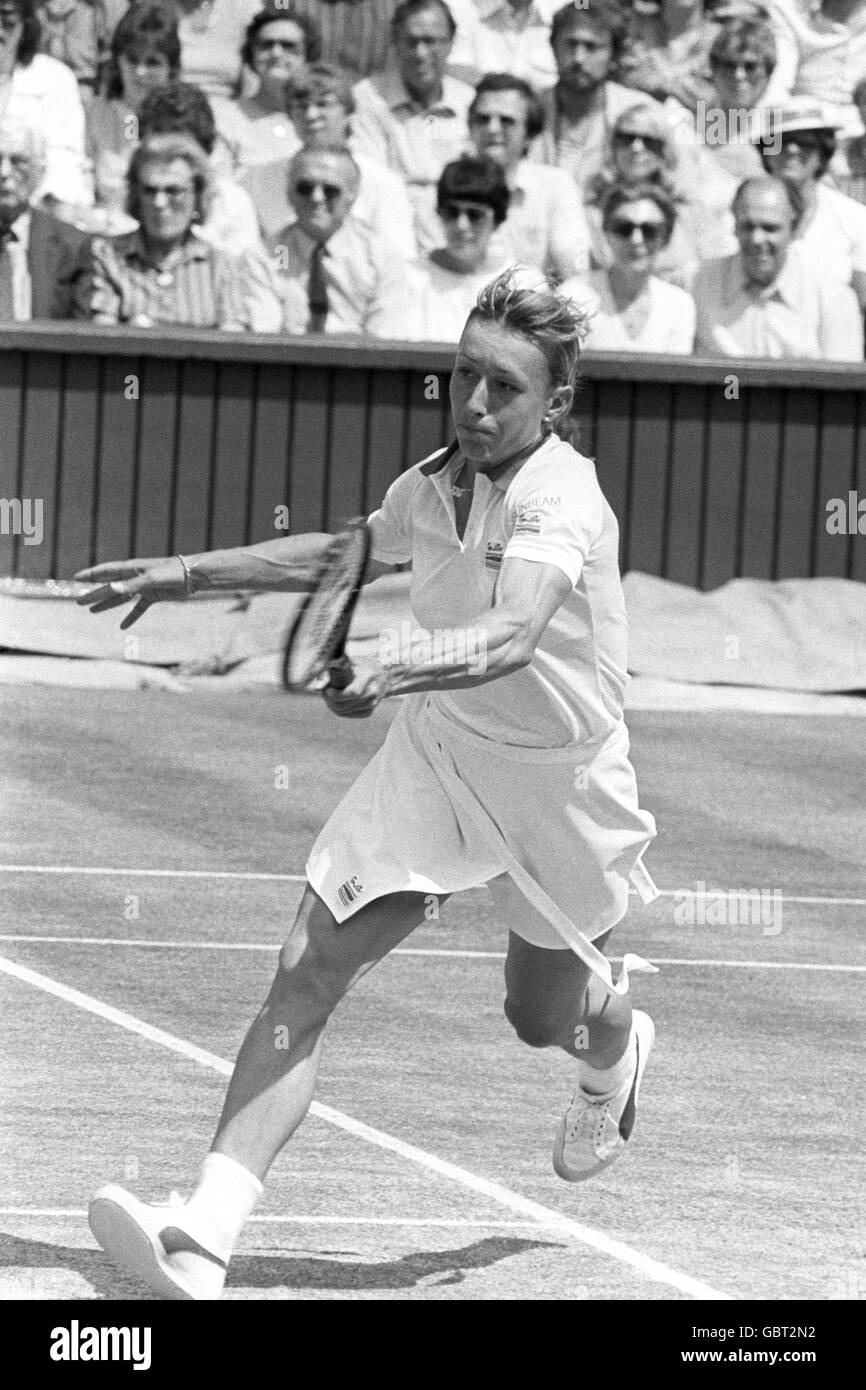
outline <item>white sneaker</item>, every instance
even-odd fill
[[[632,1020],[632,1032],[636,1040],[637,1059],[634,1077],[609,1095],[588,1095],[579,1086],[560,1124],[554,1144],[553,1165],[559,1177],[574,1182],[587,1180],[614,1162],[624,1151],[632,1131],[641,1081],[655,1038],[655,1030],[651,1019],[646,1013],[634,1010]]]
[[[99,1189],[91,1201],[88,1214],[90,1229],[99,1244],[117,1266],[163,1299],[205,1300],[219,1298],[225,1279],[228,1255],[214,1249],[212,1237],[196,1229],[196,1224],[184,1210],[184,1202],[173,1192],[167,1205],[151,1205],[144,1203],[118,1185],[109,1184]]]

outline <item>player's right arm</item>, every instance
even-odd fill
[[[76,600],[96,614],[136,599],[136,605],[120,624],[127,629],[156,601],[184,599],[202,591],[307,592],[313,587],[315,575],[333,540],[328,533],[303,533],[249,546],[202,553],[183,557],[158,557],[106,563],[82,570],[75,577],[81,582],[91,582],[99,586]],[[390,570],[391,566],[371,560],[363,582],[368,583]]]

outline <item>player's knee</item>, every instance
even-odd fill
[[[562,1042],[563,1032],[561,1021],[539,1011],[525,1008],[506,997],[504,1004],[505,1015],[520,1041],[533,1048],[544,1048],[558,1045]]]
[[[321,934],[310,923],[298,920],[281,950],[277,970],[271,989],[271,996],[286,1004],[326,1018],[341,1000],[347,989],[346,971],[326,945]]]

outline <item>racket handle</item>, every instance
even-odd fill
[[[347,688],[351,683],[354,676],[354,669],[349,659],[344,653],[329,665],[329,674],[328,687],[340,690]]]

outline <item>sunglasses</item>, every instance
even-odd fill
[[[613,137],[615,145],[621,148],[630,148],[637,140],[648,150],[657,155],[662,155],[664,148],[664,142],[662,138],[625,130],[616,130]]]
[[[518,123],[517,118],[505,115],[469,112],[469,123],[486,127],[493,123],[494,120],[498,120],[500,125],[506,129],[511,129],[516,127]]]
[[[806,152],[811,152],[819,149],[822,143],[819,137],[812,133],[799,132],[781,135],[781,145],[783,149],[795,146]]]
[[[747,78],[754,79],[766,70],[763,64],[753,61],[714,59],[712,63],[713,68],[732,76],[741,70]]]
[[[665,229],[664,224],[657,222],[642,223],[624,219],[613,219],[608,229],[613,235],[625,239],[631,239],[636,230],[640,233],[643,240],[648,244],[658,242],[663,236]]]
[[[479,225],[492,215],[492,209],[488,208],[472,207],[451,203],[439,205],[438,211],[443,220],[456,222],[464,213],[472,225]]]
[[[194,191],[194,185],[191,183],[186,185],[173,185],[157,186],[146,184],[139,185],[139,193],[142,198],[153,200],[161,194],[165,194],[167,198],[173,201],[180,201]]]
[[[317,188],[321,190],[326,201],[331,202],[336,201],[345,191],[341,186],[310,180],[302,180],[295,183],[293,187],[295,193],[305,199],[311,198]]]
[[[303,110],[316,109],[334,109],[343,105],[340,99],[335,95],[317,95],[310,93],[295,92],[290,97],[291,105]]]
[[[255,49],[260,51],[275,50],[280,50],[291,53],[300,53],[304,50],[301,42],[292,40],[278,39],[257,38],[254,42]]]

